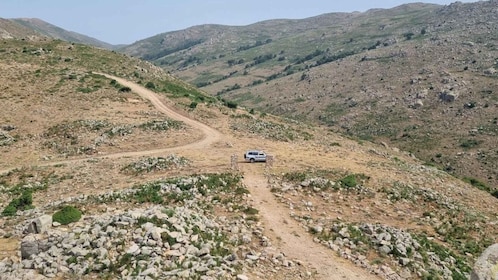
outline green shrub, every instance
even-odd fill
[[[250,193],[248,189],[241,187],[237,187],[235,190],[235,194],[239,195],[248,194]]]
[[[164,202],[164,200],[161,194],[160,193],[161,185],[157,183],[150,183],[152,184],[147,184],[142,186],[134,195],[134,198],[137,202],[142,203],[149,203],[160,204]]]
[[[67,264],[69,265],[73,264],[77,264],[78,263],[77,258],[76,256],[73,256],[69,257],[66,261]]]
[[[20,199],[19,197],[19,201],[18,208],[20,208],[24,210],[31,208],[32,204],[32,192],[29,190],[27,190],[22,193]]]
[[[474,178],[468,177],[464,177],[463,180],[464,181],[471,184],[473,186],[478,188],[482,190],[488,190],[489,188],[485,183],[481,182],[478,180]]]
[[[198,103],[196,102],[191,102],[189,106],[191,109],[195,109],[197,107]]]
[[[161,238],[163,242],[166,242],[171,246],[177,243],[177,242],[176,238],[171,237],[167,232],[162,232],[161,234]]]
[[[496,198],[498,198],[498,190],[496,190],[492,192],[491,195],[495,197]]]
[[[238,104],[232,101],[223,100],[224,105],[229,108],[231,109],[235,109],[237,108]]]
[[[63,225],[66,225],[70,223],[79,221],[80,220],[82,215],[81,211],[74,207],[70,206],[66,206],[57,212],[53,214],[53,221],[59,223]]]
[[[13,199],[6,208],[2,211],[2,215],[5,216],[13,216],[19,210],[27,210],[33,208],[32,203],[32,191],[30,190],[24,190],[19,198]]]
[[[498,190],[494,189],[491,187],[482,182],[477,179],[470,177],[464,177],[463,180],[464,181],[479,189],[483,191],[485,191],[498,198]]]
[[[460,147],[467,149],[475,147],[482,143],[480,141],[473,139],[465,139],[460,142]]]
[[[120,88],[119,91],[120,92],[131,92],[131,88],[126,86],[124,86]]]
[[[307,177],[307,173],[303,172],[298,172],[297,171],[293,172],[285,173],[282,178],[286,181],[291,182],[300,182],[304,181]]]
[[[156,87],[154,83],[152,82],[147,82],[145,86],[147,89],[155,89]]]
[[[95,89],[88,87],[80,87],[76,89],[78,90],[76,91],[83,93],[91,93],[95,91],[97,89]]]
[[[351,174],[345,177],[340,180],[342,186],[350,188],[356,187],[357,185],[356,176],[353,174]]]
[[[2,215],[5,216],[14,216],[16,214],[17,210],[15,206],[10,204],[2,211]]]
[[[244,213],[250,215],[255,215],[259,213],[260,212],[256,209],[251,207],[247,207],[247,208],[243,210]]]

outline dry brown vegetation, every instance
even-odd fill
[[[176,80],[150,64],[115,53],[60,41],[2,40],[0,44],[0,95],[2,107],[0,114],[0,128],[8,140],[0,148],[1,191],[0,202],[2,209],[25,188],[33,190],[33,206],[48,213],[55,211],[51,204],[60,201],[74,201],[86,195],[104,194],[159,180],[202,174],[232,172],[244,175],[251,195],[241,191],[246,208],[235,210],[220,204],[212,208],[212,215],[234,215],[255,223],[259,231],[263,230],[273,244],[284,252],[294,246],[281,239],[294,226],[293,234],[310,242],[313,238],[324,239],[331,236],[319,235],[316,226],[322,226],[330,234],[335,223],[356,226],[365,223],[390,227],[428,238],[442,247],[436,247],[442,255],[451,253],[459,262],[452,267],[454,277],[468,275],[468,270],[479,253],[489,244],[498,242],[498,222],[496,198],[441,170],[428,166],[407,152],[362,140],[351,139],[322,127],[315,127],[290,119],[284,119],[256,111],[250,113],[243,109],[228,108],[217,101]],[[240,271],[263,280],[268,274],[281,279],[325,278],[329,276],[318,256],[310,255],[299,265],[275,271],[271,262],[244,266]],[[17,225],[37,214],[28,210],[13,217],[0,217],[3,237],[0,242],[1,251],[15,257],[18,247],[12,246],[20,237]],[[189,160],[188,164],[155,169],[150,172],[122,172],[129,166],[148,158],[165,157],[174,153],[174,157]],[[173,108],[177,115],[200,122],[207,127],[191,122],[173,122],[170,115],[136,93],[139,87],[126,79],[158,91],[158,101]],[[387,266],[397,273],[406,272],[406,268],[398,266],[395,254],[379,254],[372,247],[361,250],[370,264]],[[86,215],[121,209],[131,209],[140,204],[113,201],[103,204],[87,201],[79,205]],[[272,167],[241,162],[243,151],[252,148],[264,149],[275,158]],[[333,181],[337,187],[303,187],[306,179],[316,179]],[[427,269],[427,275],[412,274],[417,278],[441,276],[442,272]],[[231,170],[230,155],[239,155],[238,171]],[[144,129],[164,122],[176,124],[166,129]],[[285,220],[282,228],[274,228],[270,219]],[[96,73],[111,74],[124,79],[120,82]],[[345,268],[356,270],[351,263],[339,262]],[[250,249],[259,250],[263,245],[252,242]],[[326,75],[314,69],[308,73],[312,76]],[[194,145],[209,136],[212,141],[201,145]],[[300,84],[296,77],[285,78]],[[345,274],[351,279],[360,274]],[[335,252],[327,249],[331,257],[335,257]],[[192,102],[199,103],[193,109]]]
[[[198,85],[204,90],[247,107],[311,123],[326,125],[332,130],[359,139],[387,144],[411,152],[429,164],[461,177],[480,182],[493,192],[498,184],[496,138],[498,130],[496,111],[497,105],[497,59],[496,1],[481,1],[474,3],[456,3],[446,6],[427,4],[409,4],[386,10],[378,9],[360,13],[334,13],[301,20],[274,20],[241,27],[206,25],[158,35],[126,47],[124,51],[150,60],[185,80]],[[173,45],[178,49],[167,49]]]

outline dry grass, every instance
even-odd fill
[[[121,171],[125,166],[138,160],[141,155],[126,157],[112,157],[113,153],[129,151],[139,152],[184,145],[202,138],[202,133],[187,127],[179,130],[155,131],[135,129],[132,134],[111,138],[110,142],[99,146],[94,154],[62,154],[46,147],[46,134],[51,128],[81,120],[101,120],[108,124],[135,125],[164,118],[147,101],[139,99],[133,92],[120,92],[105,78],[87,73],[95,69],[82,67],[89,62],[73,65],[62,61],[52,65],[53,54],[29,57],[13,42],[5,41],[4,46],[8,51],[2,53],[0,78],[2,104],[6,105],[0,113],[0,122],[16,127],[8,132],[17,139],[13,144],[1,147],[0,169],[19,168],[0,176],[0,184],[5,189],[24,186],[29,183],[46,182],[46,189],[35,192],[33,204],[39,207],[54,201],[84,195],[105,193],[158,179],[214,172],[218,173],[230,171],[230,155],[239,155],[239,165],[243,165],[242,154],[247,149],[262,148],[275,158],[272,169],[265,171],[262,165],[250,166],[250,170],[261,169],[277,178],[288,172],[312,172],[318,170],[328,170],[339,175],[338,180],[349,174],[362,174],[368,179],[364,185],[376,195],[364,197],[349,193],[331,193],[332,200],[326,200],[318,194],[300,194],[288,198],[296,203],[307,200],[315,206],[314,219],[339,219],[353,223],[358,222],[380,223],[403,229],[417,230],[429,236],[434,236],[448,246],[453,246],[438,234],[434,226],[424,221],[424,213],[429,210],[438,213],[440,209],[440,202],[425,204],[414,198],[391,201],[385,192],[400,182],[415,189],[428,189],[452,201],[476,216],[480,229],[496,239],[498,233],[495,226],[498,210],[495,198],[439,170],[422,166],[422,162],[403,152],[369,142],[352,140],[322,128],[306,126],[302,123],[257,113],[252,115],[241,109],[231,109],[212,103],[203,103],[193,110],[188,109],[188,101],[175,99],[176,110],[217,129],[224,137],[208,148],[176,149],[175,155],[191,160],[189,165],[179,169],[137,174],[128,174]],[[89,143],[101,133],[87,127],[67,132],[80,143]],[[54,49],[65,49],[54,56],[71,54],[73,61],[84,60],[87,49],[81,53],[63,47],[66,43],[51,43]],[[277,129],[286,132],[297,132],[310,137],[297,137],[286,142],[269,137]],[[112,55],[106,63],[110,70],[118,72],[123,60],[133,65],[136,61]],[[1,192],[0,207],[4,207],[14,197],[8,192]],[[1,218],[1,227],[7,229],[14,225],[14,220]],[[65,144],[64,131],[50,140]],[[99,84],[98,90],[91,92],[77,91],[81,87],[89,88]],[[266,124],[250,132],[245,128],[255,124]],[[464,224],[469,221],[457,217],[451,222]],[[106,51],[91,50],[101,55],[110,55]],[[98,207],[89,207],[81,211],[97,211]],[[162,95],[163,102],[169,104],[173,102]],[[145,80],[153,69],[142,74]],[[160,153],[148,156],[166,156]],[[77,78],[68,78],[73,73]],[[479,234],[471,238],[480,238]]]

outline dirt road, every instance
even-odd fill
[[[258,209],[267,230],[267,234],[271,237],[273,244],[289,258],[299,260],[307,264],[316,269],[315,279],[331,280],[358,279],[381,279],[355,266],[349,262],[337,256],[335,252],[319,244],[315,243],[309,233],[293,219],[289,215],[289,209],[277,201],[271,192],[266,179],[263,174],[263,165],[259,164],[242,164],[242,170],[244,173],[244,182],[251,194],[255,206],[254,207]]]
[[[150,101],[158,111],[163,112],[171,118],[176,120],[181,121],[192,127],[200,130],[204,133],[205,137],[200,141],[187,144],[180,147],[171,148],[166,150],[179,149],[200,149],[209,147],[212,144],[220,140],[222,135],[214,129],[206,125],[195,120],[189,118],[175,111],[168,107],[160,101],[157,94],[139,85],[121,78],[101,73],[96,73],[107,77],[108,78],[116,80],[120,84],[129,88],[143,98]],[[156,150],[159,152],[162,150]]]
[[[117,81],[121,85],[128,87],[135,93],[144,99],[150,101],[153,106],[159,111],[176,120],[181,121],[190,126],[201,131],[204,135],[203,139],[199,141],[185,144],[180,146],[158,149],[141,151],[125,152],[97,156],[93,156],[90,158],[81,158],[59,161],[44,162],[36,164],[38,166],[50,166],[75,163],[89,160],[90,159],[102,159],[106,158],[111,159],[115,158],[147,156],[155,154],[162,154],[179,150],[192,149],[204,149],[208,147],[212,144],[222,139],[222,135],[216,130],[204,124],[189,118],[173,110],[162,103],[156,93],[137,84],[121,78],[102,73],[95,73]],[[4,174],[17,167],[11,167],[11,168],[0,170],[0,174]]]
[[[368,273],[339,257],[333,251],[313,242],[312,238],[297,222],[290,218],[288,209],[276,200],[270,190],[264,174],[263,165],[259,164],[244,164],[242,168],[244,175],[244,183],[249,189],[256,207],[265,225],[266,233],[272,240],[273,244],[288,257],[308,264],[316,270],[315,279],[380,279]],[[204,137],[199,141],[175,147],[143,151],[117,153],[94,157],[90,159],[107,158],[136,157],[187,149],[200,150],[205,150],[224,138],[220,132],[204,124],[176,112],[162,103],[157,94],[135,83],[113,76],[101,73],[96,73],[115,80],[120,84],[129,88],[141,97],[150,101],[157,110],[164,113],[173,119],[181,121],[194,128],[202,131]],[[91,158],[82,158],[69,160],[42,163],[38,166],[48,166],[86,161]],[[13,169],[5,170],[0,170],[0,174]]]

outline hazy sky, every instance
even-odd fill
[[[422,2],[449,5],[455,0],[381,0],[377,1],[367,0],[347,0],[343,1],[327,0],[0,0],[0,18],[38,18],[67,30],[77,32],[113,44],[128,44],[160,33],[182,29],[196,25],[211,23],[229,25],[246,25],[263,20],[280,18],[299,19],[331,12],[340,12],[365,11],[372,8],[391,8],[405,3]],[[475,1],[459,1],[463,2],[477,2]]]

